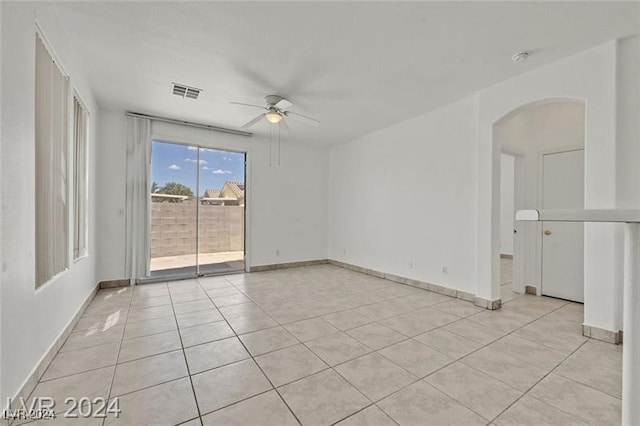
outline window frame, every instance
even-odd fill
[[[70,175],[73,179],[70,191],[71,206],[74,211],[70,215],[70,228],[74,232],[70,232],[70,237],[71,259],[74,264],[79,261],[89,256],[89,186],[90,182],[89,173],[89,161],[91,157],[89,153],[91,125],[91,113],[79,92],[75,86],[71,86],[71,108],[73,112],[70,116],[71,123],[70,142],[70,151],[73,155],[70,164]],[[84,203],[83,215],[84,227],[84,231],[82,237],[84,241],[84,248],[76,255],[75,241],[76,225],[75,220],[76,202],[77,202],[75,190],[77,184],[75,170],[77,162],[75,147],[75,131],[76,127],[75,104],[76,100],[86,115],[84,149],[84,172],[82,177],[84,180],[84,190],[82,196]]]

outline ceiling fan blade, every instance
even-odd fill
[[[290,132],[291,132],[291,128],[288,125],[286,121],[288,120],[284,119],[279,122],[279,123],[284,130]]]
[[[263,106],[261,106],[250,104],[238,102],[228,102],[231,104],[243,106],[256,107],[254,108],[267,109]]]
[[[274,106],[280,110],[285,110],[289,108],[294,105],[288,100],[283,98],[281,100],[277,102]]]
[[[320,122],[317,120],[307,116],[290,111],[286,111],[284,112],[286,116],[291,116],[297,119],[300,119],[300,121],[303,121],[316,127],[320,127]]]
[[[241,128],[245,129],[248,128],[252,126],[261,120],[266,115],[263,113],[254,118],[248,122],[241,126]]]

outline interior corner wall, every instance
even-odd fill
[[[329,217],[329,258],[384,272],[465,291],[475,294],[476,177],[477,102],[474,96],[349,142],[332,146],[330,152]]]
[[[619,208],[640,208],[640,191],[637,186],[640,180],[640,48],[640,35],[618,41],[617,70],[617,103],[616,107],[617,115],[617,171],[616,200]]]
[[[327,259],[327,184],[328,148],[295,140],[294,134],[282,139],[280,160],[278,160],[278,143],[274,142],[272,148],[272,158],[270,163],[270,143],[268,137],[257,135],[246,137],[185,126],[154,121],[152,125],[152,136],[158,140],[199,145],[207,147],[247,152],[247,251],[249,266]],[[100,197],[98,201],[100,223],[102,228],[99,232],[101,262],[98,273],[101,280],[125,278],[124,265],[125,232],[124,211],[125,207],[126,119],[124,111],[102,110],[101,115],[98,175]]]
[[[514,197],[515,193],[515,159],[512,155],[502,154],[501,159],[501,186],[500,233],[501,242],[500,255],[514,255],[514,248],[513,244],[514,240],[514,211],[515,201]]]
[[[95,231],[95,181],[92,174],[95,169],[95,146],[98,112],[90,89],[82,73],[82,69],[63,28],[59,25],[52,5],[48,3],[3,2],[1,27],[2,82],[1,173],[2,195],[1,240],[2,260],[0,292],[2,340],[0,347],[0,368],[2,375],[0,386],[0,400],[3,408],[8,397],[14,397],[41,360],[67,326],[97,284],[95,273],[96,246]],[[38,289],[35,288],[35,171],[34,167],[35,143],[35,54],[36,20],[61,63],[70,76],[71,86],[77,90],[90,113],[89,158],[88,164],[90,197],[88,206],[89,222],[88,256],[70,264],[69,268]]]
[[[3,122],[1,117],[3,117],[3,102],[0,98],[0,346],[3,341],[3,313],[2,305],[3,295],[2,293],[5,264],[3,254],[2,233],[3,225],[3,212],[5,208],[5,203],[3,195],[3,160],[3,149],[4,143],[1,142],[4,140],[3,127]],[[0,97],[3,92],[2,89],[3,80],[2,76],[3,72],[3,63],[2,46],[3,34],[2,29],[3,3],[0,2]],[[0,401],[4,401],[3,382],[4,384],[3,373],[2,356],[0,351]],[[0,404],[0,408],[4,405]]]
[[[490,223],[492,226],[478,226],[478,287],[481,295],[494,296],[499,294],[499,218],[491,213],[499,209],[499,172],[494,166],[499,159],[501,147],[493,140],[493,125],[506,115],[525,105],[552,99],[573,99],[582,100],[586,103],[585,131],[585,208],[616,208],[616,63],[617,41],[611,41],[547,66],[539,68],[515,78],[503,82],[479,92],[478,189],[478,225]],[[621,327],[621,313],[618,308],[620,272],[616,259],[616,248],[620,242],[616,224],[585,224],[585,324],[614,331]]]

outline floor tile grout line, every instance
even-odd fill
[[[202,421],[200,416],[199,416],[192,418],[185,421],[179,423],[174,426],[179,426],[184,425],[192,421],[197,420],[198,420],[199,424],[202,425]]]
[[[189,364],[187,358],[181,333],[180,333],[178,320],[175,312],[175,308],[173,304],[173,298],[169,289],[169,295],[171,302],[172,310],[174,315],[174,319],[176,324],[178,337],[179,339],[182,352],[189,379],[194,400],[196,407],[197,413],[202,425],[202,414],[200,409],[200,405],[195,391],[195,386],[194,386]]]
[[[590,424],[590,420],[584,420],[581,418],[573,414],[566,411],[562,408],[559,408],[550,404],[546,401],[536,396],[529,393],[525,394],[521,399],[525,396],[529,398],[534,399],[537,401],[549,406],[552,408],[557,410],[564,414],[585,424]]]
[[[240,343],[251,359],[256,366],[269,383],[272,389],[264,392],[263,393],[273,390],[276,392],[283,403],[287,408],[291,414],[300,425],[302,425],[302,423],[298,417],[291,408],[274,385],[270,378],[267,375],[243,342],[236,331],[227,320],[222,313],[219,312],[219,309],[212,298],[207,294],[214,305],[227,324],[227,325],[233,332],[235,337]],[[249,399],[258,395],[254,395],[246,399]],[[237,401],[233,403],[235,404],[241,401]],[[199,282],[197,283],[201,286]],[[222,407],[218,409],[225,408]]]
[[[116,340],[110,342],[102,343],[90,344],[90,346],[87,346],[79,347],[62,351],[62,346],[61,348],[56,355],[61,354],[71,353],[76,351],[92,349],[102,346],[106,346],[116,344],[123,339],[121,335],[120,338]],[[124,328],[123,330],[123,335],[124,333]]]
[[[559,376],[576,383],[611,397],[617,399],[621,401],[623,399],[619,396],[617,396],[610,393],[601,389],[596,388],[589,384],[581,382],[575,378],[569,377],[560,373],[554,371],[562,365],[560,364],[553,368],[554,369],[553,373]],[[583,345],[581,345],[581,347],[585,344],[586,344],[590,341],[585,341]],[[565,361],[564,359],[563,362]]]
[[[357,415],[358,414],[371,407],[375,407],[379,410],[391,421],[397,426],[401,426],[398,422],[389,415],[383,410],[381,408],[377,407],[376,403],[372,402],[372,403],[345,417],[335,422],[330,424],[330,426],[335,426],[344,421]]]
[[[537,381],[526,391],[518,398],[510,404],[495,417],[490,421],[493,422],[498,418],[512,406],[519,401],[525,396],[529,394],[534,387],[536,386],[543,380],[550,375],[564,362],[572,355],[576,352],[583,346],[588,342],[585,341],[572,351],[561,361],[541,378]],[[569,413],[564,412],[574,418],[576,417]],[[552,406],[549,404],[542,400],[546,404]],[[563,412],[563,410],[559,410]]]
[[[182,376],[156,383],[150,385],[146,385],[140,388],[136,388],[135,390],[131,390],[117,395],[113,395],[114,399],[116,397],[121,397],[133,394],[134,393],[150,389],[154,387],[162,385],[183,379],[189,377],[188,373],[187,375]]]
[[[107,401],[111,401],[111,392],[112,392],[117,370],[117,366],[124,339],[124,328],[123,331],[115,360],[115,363],[113,368],[113,372],[107,396]],[[133,295],[133,286],[128,286],[131,288],[131,292],[129,300],[129,304],[127,308],[127,314],[124,321],[125,328],[126,330],[126,325],[128,321],[128,316],[131,306]],[[106,417],[102,419],[101,423],[103,426],[106,422]]]
[[[248,397],[244,397],[238,400],[217,408],[211,411],[206,412],[201,415],[201,417],[205,417],[213,413],[216,413],[220,411],[248,400],[268,393],[276,390],[272,388],[257,393]]]

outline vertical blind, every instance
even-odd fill
[[[35,267],[36,286],[40,286],[54,276],[68,267],[68,209],[67,205],[68,113],[68,98],[69,84],[68,80],[55,63],[40,37],[36,37],[35,134],[35,207],[36,211],[35,232],[35,244],[36,248]]]
[[[74,222],[74,231],[73,252],[74,260],[86,254],[87,228],[87,138],[88,114],[78,99],[74,97],[74,129],[73,138],[74,160],[73,164]]]

